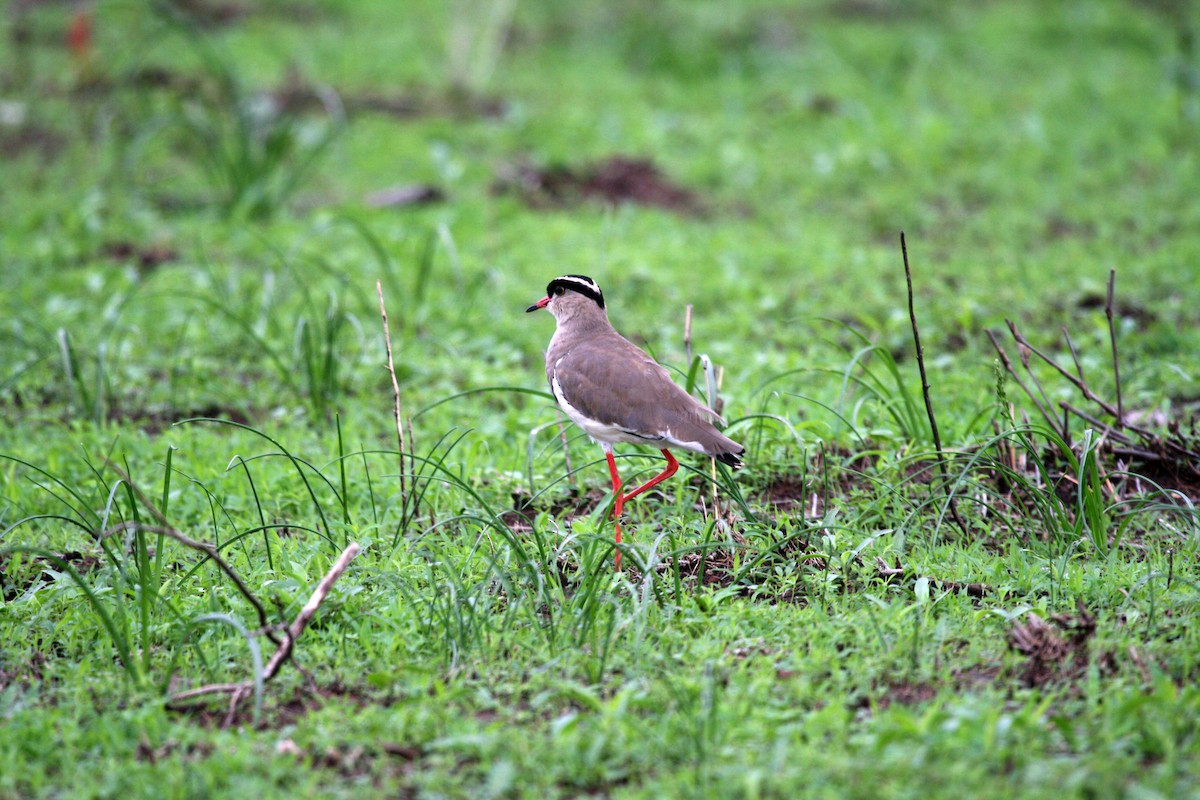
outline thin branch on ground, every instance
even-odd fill
[[[361,546],[355,542],[350,542],[319,583],[298,615],[286,629],[284,639],[264,668],[260,679],[264,683],[274,678],[283,664],[292,657],[296,642],[311,620],[317,609],[326,598],[333,586],[344,572],[350,562],[361,550]],[[229,723],[237,703],[254,688],[254,680],[237,683],[223,683],[209,684],[175,693],[167,701],[168,707],[177,707],[182,702],[213,694],[230,694],[230,711],[226,718]]]
[[[288,636],[283,646],[278,649],[264,668],[263,681],[269,680],[275,676],[282,664],[291,657],[295,642],[307,626],[318,608],[354,557],[361,551],[361,546],[351,541],[321,580],[305,605],[287,629]]]
[[[1120,374],[1116,331],[1114,321],[1114,294],[1116,269],[1111,269],[1108,283],[1105,310],[1110,340],[1115,386],[1117,409],[1117,426],[1124,425],[1124,412]]]
[[[908,308],[920,376],[922,384],[923,400],[931,428],[936,454],[941,485],[946,494],[950,512],[956,525],[964,535],[969,535],[967,528],[959,513],[953,493],[950,486],[949,473],[930,394],[930,385],[928,381],[915,311],[912,278],[907,251],[905,234],[901,232],[900,237],[907,289]]]
[[[138,499],[142,507],[161,524],[157,526],[150,526],[134,521],[123,522],[105,531],[100,532],[100,539],[124,530],[139,530],[150,533],[165,535],[175,539],[189,548],[200,551],[208,555],[233,582],[238,590],[256,610],[261,628],[272,642],[278,646],[280,642],[271,631],[266,609],[240,577],[221,556],[217,548],[209,543],[192,539],[173,527],[163,513],[140,488],[123,468],[108,458],[104,458],[106,465],[120,477]]]
[[[172,527],[164,525],[149,525],[134,521],[125,521],[100,532],[100,539],[128,530],[165,535],[178,541],[186,547],[202,552],[217,564],[218,568],[233,582],[238,591],[255,609],[258,616],[261,630],[277,645],[281,644],[271,631],[271,625],[267,617],[266,609],[237,573],[221,556],[217,548],[210,543],[193,539]]]
[[[1026,383],[1016,369],[996,335],[988,329],[987,334],[1005,369],[1035,406],[1053,432],[1070,445],[1069,416],[1073,415],[1096,429],[1103,435],[1124,446],[1122,451],[1146,460],[1172,461],[1193,474],[1200,475],[1200,453],[1192,442],[1177,435],[1163,435],[1131,422],[1124,409],[1121,393],[1115,326],[1110,322],[1110,333],[1117,401],[1113,403],[1099,396],[1085,378],[1077,349],[1065,327],[1063,333],[1074,367],[1073,372],[1030,342],[1012,320],[1005,321],[1021,355],[1025,372],[1037,387],[1037,395]],[[1107,422],[1064,400],[1057,403],[1064,416],[1060,421],[1057,411],[1052,409],[1048,396],[1034,375],[1029,360],[1030,355],[1035,356],[1069,381],[1085,399],[1094,404],[1107,416],[1113,418],[1114,422]],[[1115,271],[1110,276],[1106,315],[1114,308],[1113,292],[1115,283]]]
[[[894,567],[889,566],[882,558],[876,557],[878,576],[888,581],[901,580],[910,580],[914,582],[923,578],[931,583],[936,584],[946,591],[954,592],[963,591],[969,596],[979,598],[984,597],[992,592],[992,587],[982,583],[967,583],[927,576],[919,576],[903,567],[899,563]]]

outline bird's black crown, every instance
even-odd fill
[[[552,297],[568,290],[576,292],[593,300],[601,309],[605,308],[605,301],[601,290],[597,283],[588,276],[574,274],[570,274],[556,278],[549,283],[547,289],[547,296]]]

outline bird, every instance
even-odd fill
[[[705,454],[735,469],[740,468],[745,448],[718,430],[713,421],[724,423],[718,414],[675,383],[662,365],[615,330],[609,320],[604,296],[597,282],[585,275],[569,274],[550,280],[544,297],[526,308],[526,313],[547,309],[557,323],[545,354],[545,372],[552,393],[562,411],[604,450],[612,484],[617,571],[621,564],[621,517],[625,502],[670,478],[679,467],[671,447]],[[657,446],[668,461],[663,471],[632,491],[622,493],[622,484],[614,457],[613,445],[626,443]]]

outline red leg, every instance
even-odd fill
[[[615,530],[615,541],[618,548],[616,552],[616,570],[621,571],[621,553],[619,547],[622,537],[619,519],[622,512],[625,498],[621,493],[621,481],[610,446],[605,448],[606,457],[613,486],[614,504],[612,514]]]
[[[670,451],[666,449],[660,450],[666,458],[668,463],[664,471],[644,484],[625,495],[622,499],[622,501],[628,500],[645,491],[653,487],[674,475],[679,466],[678,462]]]

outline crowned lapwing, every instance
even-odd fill
[[[708,455],[736,469],[741,466],[743,447],[720,432],[712,423],[721,417],[672,381],[667,370],[614,330],[608,318],[602,291],[593,279],[580,275],[565,275],[549,282],[546,296],[525,310],[529,313],[545,307],[556,319],[556,328],[546,353],[546,374],[554,397],[567,416],[599,443],[605,452],[613,487],[616,543],[621,544],[620,516],[625,502],[674,475],[679,464],[668,448],[680,448]],[[661,473],[632,491],[622,494],[620,477],[614,460],[613,445],[617,443],[649,444],[659,447],[668,462]],[[621,554],[618,548],[615,565],[620,568]]]

